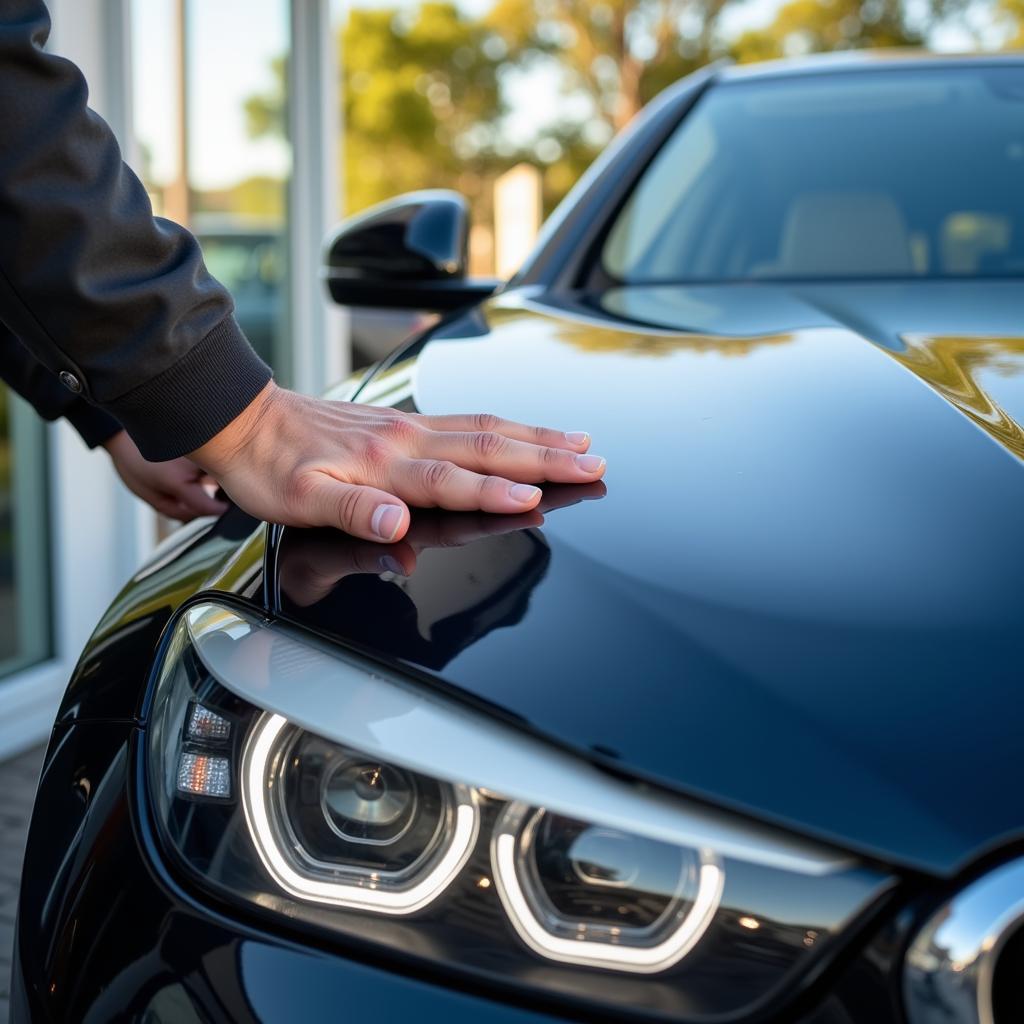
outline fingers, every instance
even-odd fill
[[[171,491],[158,491],[146,488],[135,489],[138,496],[160,514],[168,518],[187,523],[198,517],[212,515],[219,516],[227,510],[228,505],[211,497],[199,483],[182,483]]]
[[[473,433],[428,431],[423,434],[419,442],[419,455],[430,459],[448,461],[475,472],[497,475],[520,481],[542,481],[581,484],[598,480],[604,474],[605,460],[599,456],[552,447],[547,447],[512,439],[495,432]]]
[[[176,501],[191,513],[191,517],[210,515],[221,515],[228,509],[227,504],[210,496],[203,485],[197,481],[182,486],[173,494],[167,496]]]
[[[398,459],[393,462],[388,472],[388,486],[410,503],[422,507],[437,507],[457,511],[482,511],[495,513],[514,514],[532,510],[542,498],[539,488],[495,476],[479,474],[448,461],[427,459]]]
[[[175,500],[159,496],[146,502],[157,512],[164,517],[183,523],[191,522],[196,516],[188,509]]]
[[[362,539],[388,543],[398,540],[406,533],[409,523],[409,511],[404,503],[393,495],[375,488],[345,483],[320,472],[310,472],[292,482],[293,495],[290,501],[290,520],[297,525],[314,525],[335,527]]]
[[[412,416],[414,420],[434,431],[464,433],[495,433],[507,438],[545,447],[563,449],[573,452],[586,452],[590,444],[590,435],[583,431],[566,432],[523,424],[485,414],[470,415]]]
[[[196,462],[214,472],[221,485],[242,508],[269,521],[296,526],[331,526],[368,541],[392,542],[405,535],[409,521],[408,504],[515,515],[535,509],[542,496],[532,484],[542,481],[579,485],[592,484],[604,475],[605,459],[589,454],[590,439],[584,431],[563,432],[488,416],[429,416],[342,402],[321,402],[268,386],[244,414],[196,453]]]

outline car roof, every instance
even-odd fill
[[[884,49],[847,51],[747,64],[728,64],[721,66],[716,77],[720,81],[768,79],[860,71],[868,72],[899,69],[924,69],[940,67],[985,66],[1001,67],[1012,66],[1024,67],[1024,51],[988,53],[939,54],[921,50],[892,48]]]

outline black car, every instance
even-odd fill
[[[588,428],[609,466],[605,487],[548,488],[541,511],[516,518],[418,511],[406,541],[384,548],[335,533],[264,527],[236,511],[176,534],[129,583],[86,647],[54,725],[29,836],[15,952],[14,1021],[354,1021],[763,1021],[1008,1024],[1024,1014],[1024,698],[1024,59],[865,57],[707,70],[666,92],[604,155],[550,221],[527,267],[508,285],[465,279],[465,206],[451,193],[414,194],[345,225],[331,244],[327,281],[339,302],[446,310],[438,324],[334,396],[430,413],[480,408],[519,420]]]

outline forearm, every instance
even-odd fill
[[[50,23],[42,0],[4,0],[0,14],[0,314],[40,362],[80,387],[80,394],[124,424],[148,458],[169,458],[200,447],[243,410],[268,381],[271,373],[251,349],[234,320],[230,296],[205,270],[196,240],[181,227],[153,217],[144,188],[124,163],[109,127],[87,107],[86,83],[74,65],[43,50]]]

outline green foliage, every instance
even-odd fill
[[[964,6],[963,0],[928,0],[916,5],[904,0],[790,0],[779,11],[774,21],[766,28],[745,32],[731,44],[730,53],[739,62],[748,62],[809,53],[868,48],[919,47],[925,45],[927,30],[941,17],[950,14]]]
[[[345,128],[344,151],[346,206],[353,211],[400,192],[427,187],[461,187],[471,194],[483,192],[483,181],[509,162],[496,156],[491,143],[493,127],[503,112],[498,75],[504,53],[488,25],[462,14],[453,3],[430,0],[409,13],[388,9],[352,9],[340,39]]]
[[[288,68],[286,57],[278,57],[273,60],[270,69],[274,84],[271,93],[253,96],[246,100],[244,106],[249,134],[255,138],[270,135],[277,135],[281,136],[285,135],[284,110],[285,84],[287,80]]]
[[[1006,46],[1010,49],[1019,49],[1024,48],[1024,0],[1000,0],[998,13],[998,17],[1006,31]]]
[[[563,107],[574,112],[547,129],[545,135],[557,145],[545,173],[545,201],[549,207],[561,198],[611,136],[624,126],[646,102],[667,86],[715,57],[715,33],[718,17],[729,0],[497,0],[487,20],[502,37],[508,49],[508,64],[525,70],[543,68],[559,73]],[[585,109],[584,118],[575,112]]]
[[[209,190],[193,193],[192,203],[193,211],[198,214],[228,214],[265,222],[278,223],[284,220],[286,203],[286,190],[285,183],[275,178],[264,176],[253,176],[237,183],[230,188],[221,190]]]
[[[788,0],[770,25],[724,41],[718,29],[723,9],[744,0],[497,0],[486,17],[472,18],[450,0],[427,0],[414,8],[352,8],[339,38],[343,104],[344,207],[351,213],[402,192],[429,187],[455,187],[473,200],[479,220],[488,220],[492,180],[522,159],[544,167],[545,206],[550,207],[564,195],[607,140],[661,89],[720,55],[747,62],[801,53],[871,47],[922,46],[932,25],[970,8],[974,0]],[[565,113],[555,120],[543,110],[543,130],[517,148],[510,145],[505,127],[507,74],[539,72],[555,83],[550,107]],[[278,86],[268,95],[250,98],[246,108],[250,131],[256,136],[283,131],[284,60],[273,65]],[[1009,45],[1024,46],[1024,0],[998,0],[998,15]],[[246,209],[277,202],[270,190],[247,184]]]
[[[501,33],[509,49],[510,61],[527,65],[541,61],[555,61],[564,74],[564,91],[589,97],[595,115],[617,130],[663,87],[709,61],[717,18],[728,0],[512,0],[498,0],[487,21]]]

